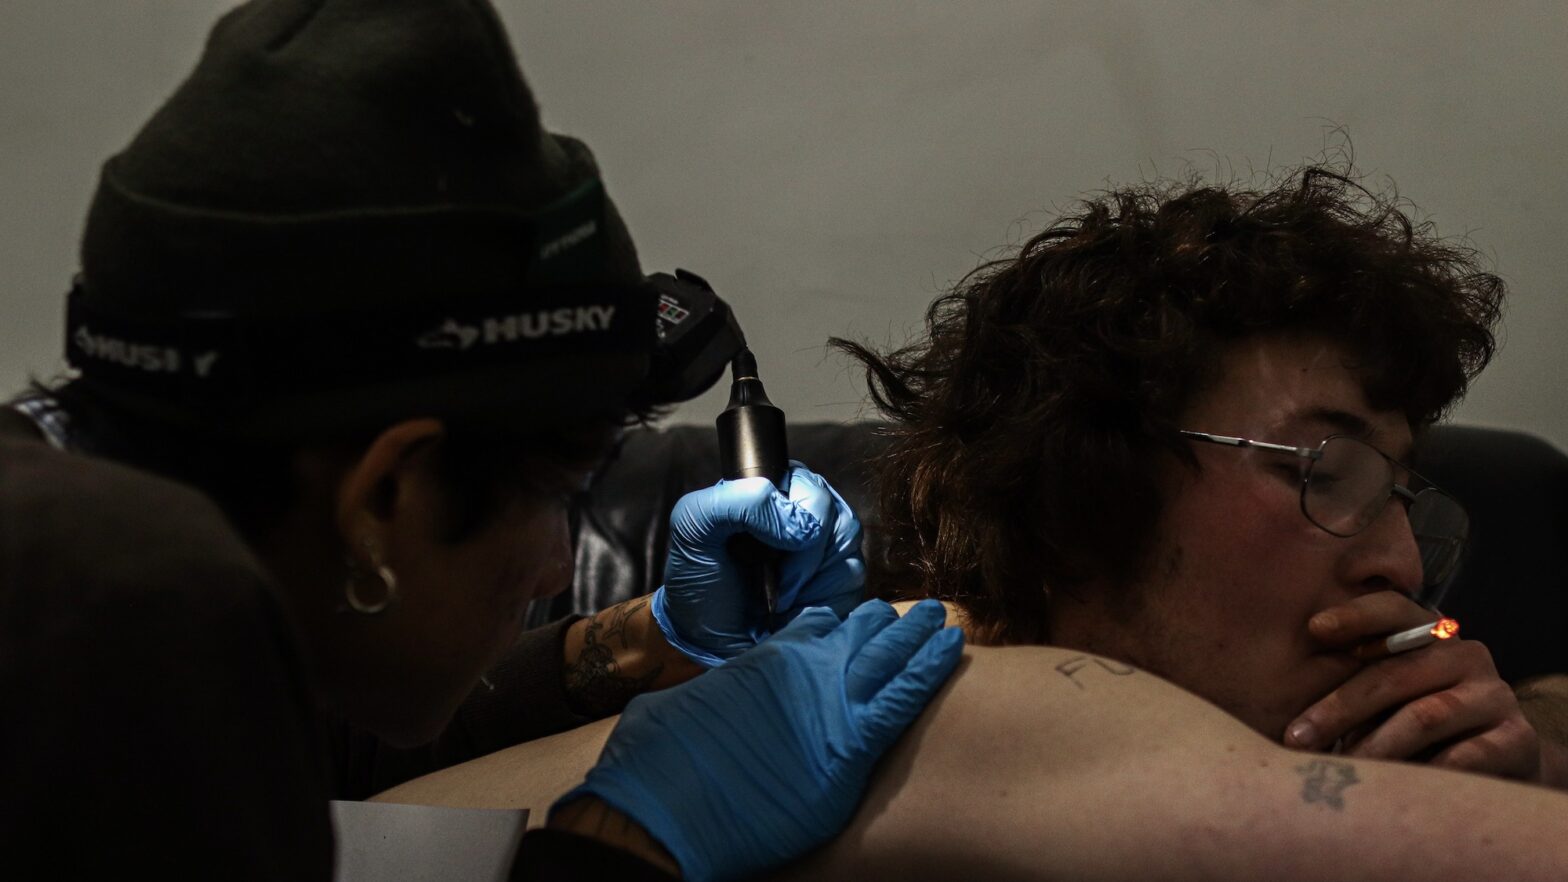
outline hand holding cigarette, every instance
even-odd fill
[[[1359,662],[1346,667],[1344,679],[1284,727],[1284,745],[1309,750],[1326,750],[1339,741],[1346,756],[1410,761],[1533,781],[1541,775],[1541,741],[1522,713],[1512,690],[1499,676],[1489,650],[1478,641],[1458,637],[1458,622],[1438,617],[1401,592],[1383,591],[1362,595],[1318,612],[1308,623],[1308,634],[1324,655]]]

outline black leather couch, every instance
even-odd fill
[[[1444,610],[1463,622],[1464,636],[1487,642],[1505,679],[1512,681],[1539,673],[1568,672],[1568,456],[1539,438],[1516,432],[1460,426],[1434,428],[1423,449],[1421,471],[1464,502],[1472,518],[1472,537],[1462,569],[1443,602]],[[570,613],[589,613],[654,590],[661,582],[668,531],[667,516],[680,495],[715,482],[719,469],[716,436],[712,427],[696,425],[629,433],[612,461],[595,480],[587,503],[575,514],[576,572],[571,590],[529,610],[530,623],[540,624]],[[867,492],[868,467],[882,443],[873,424],[814,423],[789,426],[790,455],[827,477],[859,514],[866,529],[865,552],[873,586],[887,573],[881,533]]]

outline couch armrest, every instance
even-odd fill
[[[1516,431],[1448,425],[1435,428],[1424,442],[1418,467],[1424,475],[1459,499],[1471,514],[1471,538],[1462,567],[1442,606],[1463,623],[1463,636],[1486,642],[1505,680],[1512,682],[1542,673],[1568,672],[1568,516],[1568,456],[1544,440]]]

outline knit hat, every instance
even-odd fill
[[[105,163],[84,234],[81,275],[70,297],[66,351],[87,385],[150,415],[254,435],[306,435],[422,415],[527,421],[620,413],[648,379],[657,297],[646,286],[629,233],[600,185],[594,157],[580,141],[546,133],[498,17],[486,0],[253,0],[227,13],[213,29],[197,68],[122,152]]]

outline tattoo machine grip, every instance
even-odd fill
[[[729,403],[716,419],[723,479],[729,480],[759,476],[767,478],[782,491],[789,468],[784,412],[769,400],[758,374],[755,356],[744,347],[731,363],[732,383]],[[777,612],[778,590],[778,562],[782,554],[749,535],[743,534],[732,537],[726,547],[737,563],[757,568],[769,617]]]

